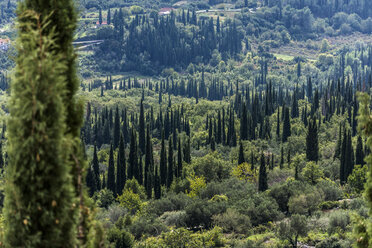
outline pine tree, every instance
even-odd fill
[[[45,17],[40,15],[36,11],[27,11],[28,4],[32,1],[21,1],[18,8],[18,29],[16,66],[14,79],[11,85],[11,94],[9,107],[10,115],[8,122],[8,142],[9,164],[6,171],[5,202],[3,211],[6,222],[4,240],[5,247],[61,247],[75,247],[77,231],[77,207],[71,207],[76,203],[75,190],[70,171],[71,165],[67,158],[69,154],[65,151],[66,141],[73,143],[76,136],[65,136],[71,127],[66,125],[65,118],[68,113],[63,94],[66,90],[67,74],[63,54],[54,50],[60,41],[55,39],[56,35],[52,30],[59,27],[55,22],[47,23]],[[75,15],[67,22],[74,27]],[[40,5],[42,11],[49,14],[50,10]],[[60,7],[68,13],[69,1],[66,6]],[[62,29],[58,35],[63,36],[66,30]]]
[[[116,190],[115,173],[115,169],[113,151],[113,147],[111,144],[110,148],[109,161],[108,166],[107,183],[107,188],[112,191],[114,196],[116,196]]]
[[[165,143],[164,130],[162,130],[162,138],[161,145],[160,162],[160,173],[161,185],[166,185],[167,179],[167,157]]]
[[[317,122],[315,118],[311,118],[313,119],[309,121],[308,130],[306,138],[306,157],[309,161],[313,161],[317,162],[318,160],[319,153],[318,136],[318,127]]]
[[[125,152],[124,139],[122,134],[121,133],[120,138],[118,153],[117,163],[116,184],[116,191],[118,195],[121,195],[123,191],[126,181],[126,163]]]
[[[244,155],[244,151],[242,142],[240,142],[239,150],[239,154],[238,163],[239,165],[245,162]]]
[[[267,190],[268,189],[267,176],[265,160],[264,154],[262,152],[261,154],[261,162],[259,170],[259,177],[258,190],[262,192]]]
[[[167,187],[169,188],[171,185],[173,181],[174,173],[173,156],[173,148],[172,139],[170,138],[168,142],[168,160],[167,177]]]

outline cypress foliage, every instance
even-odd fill
[[[182,169],[183,171],[182,164],[182,151],[181,140],[179,137],[178,141],[178,145],[177,160],[177,168],[176,177],[181,178],[182,178]]]
[[[164,136],[164,130],[162,130],[162,138],[161,145],[160,162],[160,173],[161,185],[166,185],[167,179],[167,159],[165,143]]]
[[[158,165],[155,166],[155,170],[154,187],[154,193],[155,199],[160,199],[161,197],[161,184],[160,179],[161,179],[159,175],[158,169]]]
[[[284,149],[282,145],[281,150],[281,154],[280,165],[280,169],[283,169],[284,165]]]
[[[93,195],[97,190],[97,181],[95,177],[95,175],[92,168],[88,168],[88,172],[86,178],[86,183],[89,191],[88,192],[90,197],[94,196]]]
[[[187,143],[183,146],[185,146],[184,151],[184,155],[183,157],[185,162],[189,164],[191,163],[191,151],[190,138],[188,138]]]
[[[174,172],[173,157],[173,148],[172,139],[170,138],[168,142],[168,162],[167,179],[167,187],[169,188],[171,185],[173,181]]]
[[[239,150],[239,154],[238,163],[239,165],[245,162],[244,155],[243,145],[241,141],[240,143]]]
[[[242,114],[240,126],[240,138],[243,140],[247,140],[248,138],[248,128],[247,123],[248,125],[248,120],[247,113],[246,104],[243,103]]]
[[[313,119],[309,121],[308,130],[306,138],[306,157],[309,161],[313,161],[317,162],[318,160],[319,153],[318,142],[318,128],[316,120],[316,118],[311,118]]]
[[[284,142],[286,142],[289,136],[291,136],[291,126],[290,121],[289,108],[285,108],[285,112],[283,125],[282,140]]]
[[[126,181],[126,166],[125,149],[123,136],[121,133],[120,138],[118,154],[117,162],[116,185],[116,191],[118,195],[121,195],[125,185]]]
[[[361,136],[358,136],[356,151],[355,162],[355,164],[360,165],[364,166],[363,165],[365,164],[364,159],[364,155],[363,142]]]
[[[109,161],[108,166],[107,183],[107,188],[113,192],[114,196],[116,196],[116,190],[115,173],[114,157],[113,154],[113,148],[112,144],[110,148]]]
[[[77,208],[70,209],[76,201],[68,156],[69,152],[64,141],[64,136],[68,131],[70,127],[65,124],[67,112],[63,99],[66,89],[66,67],[62,55],[58,53],[59,43],[54,39],[57,35],[51,31],[56,27],[52,22],[46,24],[37,12],[25,10],[33,1],[19,2],[18,17],[18,30],[16,67],[11,86],[11,95],[9,107],[10,115],[8,122],[8,151],[10,159],[6,174],[4,217],[6,222],[4,241],[6,247],[73,247],[77,245],[76,238]],[[68,140],[72,142],[76,136],[70,136]],[[62,7],[65,11],[67,6]],[[71,21],[73,25],[75,19]],[[50,10],[45,11],[49,14]]]
[[[146,190],[148,198],[151,198],[152,196],[153,180],[153,154],[151,138],[150,131],[150,127],[151,126],[147,125],[146,145],[145,164],[144,182],[144,186]]]
[[[140,108],[139,126],[139,146],[141,154],[145,154],[146,139],[145,134],[145,122],[144,111],[143,102],[141,99]]]
[[[259,175],[258,190],[262,192],[267,190],[268,189],[267,176],[265,160],[264,154],[262,152],[261,154],[261,161],[259,171]]]
[[[341,148],[340,165],[340,182],[342,186],[346,181],[347,178],[345,173],[346,171],[346,160],[347,153],[346,155],[347,138],[346,129],[344,129],[342,143]]]
[[[367,138],[366,147],[367,145],[371,151],[372,149],[372,123],[370,109],[370,97],[366,93],[359,95],[360,106],[359,110],[358,123],[358,127],[364,137]],[[356,236],[357,244],[356,242],[357,247],[363,248],[372,247],[372,222],[367,219],[362,222],[356,224],[354,228],[354,232]],[[371,153],[367,156],[366,161],[369,167],[369,171],[367,177],[367,182],[365,185],[365,191],[364,196],[366,200],[369,211],[369,216],[372,216],[372,155]]]
[[[120,123],[119,110],[117,106],[116,108],[114,122],[113,139],[113,146],[114,150],[118,148],[119,144],[120,136]]]
[[[138,166],[138,161],[137,148],[136,135],[134,129],[132,129],[130,145],[130,149],[129,153],[128,164],[129,164],[127,176],[128,179],[132,179],[134,176],[137,180],[139,175]]]
[[[338,140],[336,146],[334,157],[334,159],[339,158],[340,158],[341,154],[342,138],[342,134],[341,125],[340,123],[339,129]]]

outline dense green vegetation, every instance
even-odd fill
[[[0,241],[7,247],[72,247],[77,244],[81,247],[339,247],[370,247],[372,242],[371,135],[370,95],[372,84],[371,1],[290,1],[220,0],[180,1],[115,0],[105,1],[93,0],[75,1],[80,11],[78,18],[73,14],[72,1],[64,0],[49,6],[38,5],[35,0],[27,0],[20,9],[16,65],[12,79],[8,77],[12,64],[2,51],[5,63],[0,79],[2,124],[0,166],[5,172],[5,202],[0,232]],[[51,21],[38,26],[38,15],[26,15],[21,11],[27,8],[43,13],[42,17]],[[95,41],[94,45],[87,43],[76,43],[79,79],[75,76],[73,37],[78,42]],[[15,14],[9,14],[9,19],[4,19],[4,35],[13,38],[14,30],[8,26]],[[37,116],[39,122],[36,133],[31,129]],[[165,14],[163,7],[175,7]],[[52,10],[58,11],[49,17],[45,14]],[[75,28],[75,17],[80,24]],[[38,44],[40,35],[44,42]]]

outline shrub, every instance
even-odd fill
[[[319,204],[319,209],[324,210],[328,210],[336,208],[340,206],[340,203],[337,201],[326,201]]]
[[[332,234],[339,231],[345,231],[347,227],[350,223],[350,217],[348,212],[346,211],[337,211],[330,214],[330,219],[328,229],[328,233]]]
[[[113,228],[109,230],[108,235],[108,240],[113,246],[111,247],[118,248],[129,248],[133,247],[134,240],[132,235],[126,231],[124,230],[120,230],[116,228]]]
[[[107,189],[103,189],[99,191],[94,193],[93,198],[98,206],[104,208],[108,208],[114,201],[115,200],[113,195],[112,191],[111,191]]]
[[[140,217],[135,220],[129,228],[130,232],[133,234],[136,239],[138,239],[145,235],[157,236],[161,234],[163,232],[167,231],[167,227],[158,219],[155,219],[147,217]]]
[[[186,208],[186,223],[188,227],[197,229],[201,227],[205,228],[209,228],[211,226],[212,222],[212,216],[215,215],[225,212],[226,208],[226,203],[224,202],[210,202],[201,200],[197,200],[191,204]]]
[[[216,215],[212,217],[213,221],[214,224],[217,225],[222,228],[224,232],[228,233],[232,232],[244,234],[251,228],[251,223],[249,217],[241,214],[237,211],[233,209],[229,208],[225,213]]]
[[[322,180],[317,184],[317,188],[321,190],[324,194],[324,200],[329,201],[336,201],[342,199],[343,193],[341,189],[337,184],[330,180]]]
[[[159,218],[168,226],[174,226],[178,228],[181,227],[186,226],[186,212],[184,211],[174,211],[170,212],[166,212]]]

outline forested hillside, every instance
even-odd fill
[[[365,0],[261,0],[191,0],[187,1],[109,0],[61,0],[61,4],[40,6],[33,0],[19,6],[19,22],[16,27],[15,2],[1,3],[0,38],[13,40],[12,45],[0,51],[1,66],[0,89],[1,140],[0,144],[1,190],[0,246],[51,247],[194,247],[304,247],[327,248],[371,247],[372,243],[372,175],[371,171],[372,125],[370,109],[372,82],[372,2]]]

